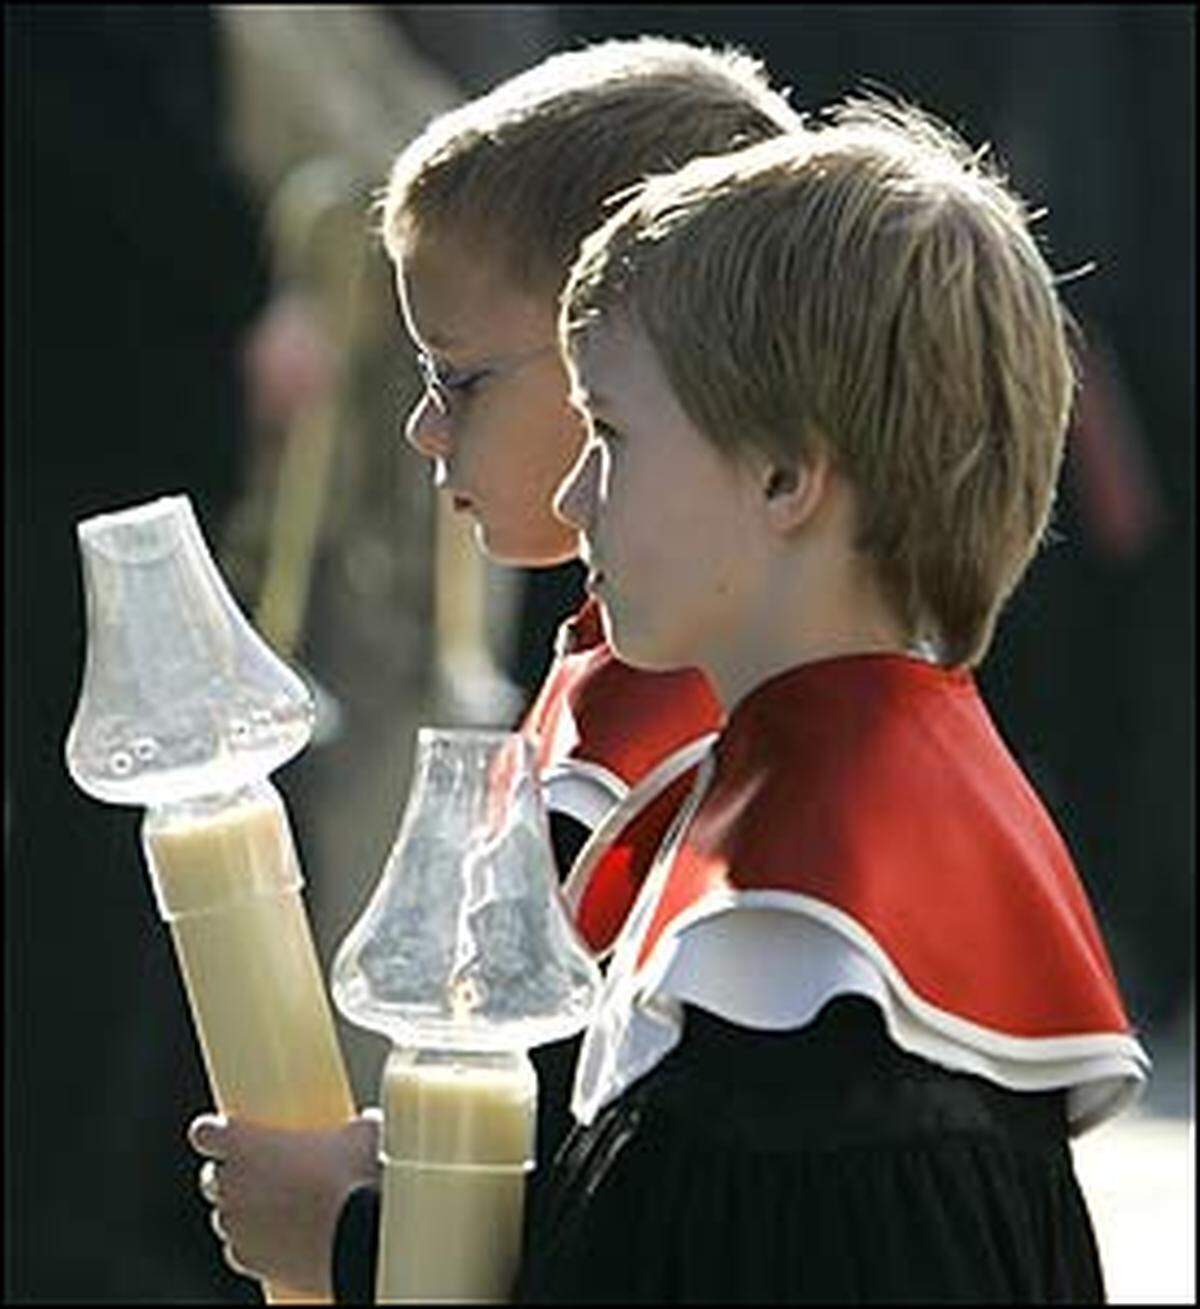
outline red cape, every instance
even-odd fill
[[[1108,955],[1069,853],[1041,802],[998,735],[969,672],[949,671],[906,656],[863,655],[812,663],[767,681],[737,707],[715,748],[715,771],[672,862],[638,957],[640,973],[684,916],[710,897],[726,903],[747,891],[799,896],[792,907],[847,916],[878,948],[918,998],[939,1011],[1006,1036],[1040,1038],[1129,1032],[1129,1027]]]

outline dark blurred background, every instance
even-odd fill
[[[1039,228],[1059,272],[1097,265],[1063,290],[1086,335],[1083,382],[1055,534],[1010,607],[980,679],[1007,739],[1039,784],[1071,844],[1107,934],[1129,1005],[1152,1053],[1190,1028],[1194,969],[1194,9],[1182,6],[455,6],[273,7],[5,6],[5,723],[5,1299],[22,1302],[256,1302],[256,1288],[220,1264],[182,1131],[209,1101],[168,938],[152,904],[136,836],[141,814],[95,803],[74,788],[61,761],[85,649],[74,523],[81,517],[186,490],[242,602],[323,692],[320,740],[279,775],[301,842],[315,931],[325,966],[377,872],[400,810],[414,725],[471,711],[438,673],[474,644],[477,676],[518,705],[545,672],[553,628],[580,599],[578,568],[499,575],[448,536],[418,464],[398,442],[400,419],[416,385],[382,256],[366,237],[366,209],[392,155],[435,113],[568,43],[647,32],[737,43],[761,57],[804,108],[872,83],[910,97],[1000,153],[1021,193],[1050,212]],[[341,1026],[360,1100],[372,1099],[381,1051]],[[280,546],[279,522],[309,524],[290,554]],[[327,449],[305,423],[317,411],[337,438]]]

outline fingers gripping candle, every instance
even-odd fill
[[[559,893],[544,809],[528,741],[516,734],[425,729],[420,731],[412,789],[397,839],[372,899],[338,951],[331,978],[334,1000],[350,1020],[390,1037],[393,1043],[383,1074],[382,1206],[376,1299],[386,1304],[439,1301],[501,1302],[509,1299],[520,1252],[525,1180],[534,1163],[536,1080],[527,1050],[585,1027],[600,986],[598,970],[570,923]]]
[[[171,933],[215,1102],[221,1112],[281,1128],[317,1128],[342,1124],[355,1110],[300,889],[303,880],[283,801],[268,775],[305,747],[311,733],[314,708],[305,685],[266,645],[239,612],[208,552],[187,496],[175,496],[78,523],[87,612],[88,643],[81,695],[65,748],[69,772],[83,790],[103,801],[147,807],[141,835],[155,898]],[[269,1302],[313,1301],[313,1296],[271,1284],[263,1288]]]

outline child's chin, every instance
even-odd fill
[[[478,523],[475,529],[476,545],[490,561],[503,566],[533,569],[552,568],[578,558],[578,542],[576,537],[531,539],[489,529],[486,524]]]
[[[662,647],[662,643],[655,640],[653,634],[637,624],[625,613],[602,597],[602,605],[605,629],[610,645],[621,661],[633,667],[649,672],[666,671],[680,666]]]

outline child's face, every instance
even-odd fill
[[[584,428],[568,401],[568,380],[556,346],[556,307],[552,295],[538,296],[516,290],[471,247],[449,238],[421,237],[410,244],[396,275],[405,326],[421,358],[428,386],[407,419],[406,438],[425,457],[435,462],[435,485],[453,498],[455,509],[473,516],[481,549],[497,562],[523,566],[549,566],[576,557],[578,535],[551,510],[554,492],[583,447]]]
[[[750,613],[763,572],[760,493],[750,469],[725,459],[686,416],[664,375],[652,347],[641,332],[619,323],[597,327],[588,334],[575,362],[576,401],[588,418],[592,439],[558,495],[558,511],[580,529],[589,570],[588,589],[602,601],[611,642],[624,659],[643,668],[709,667]]]

